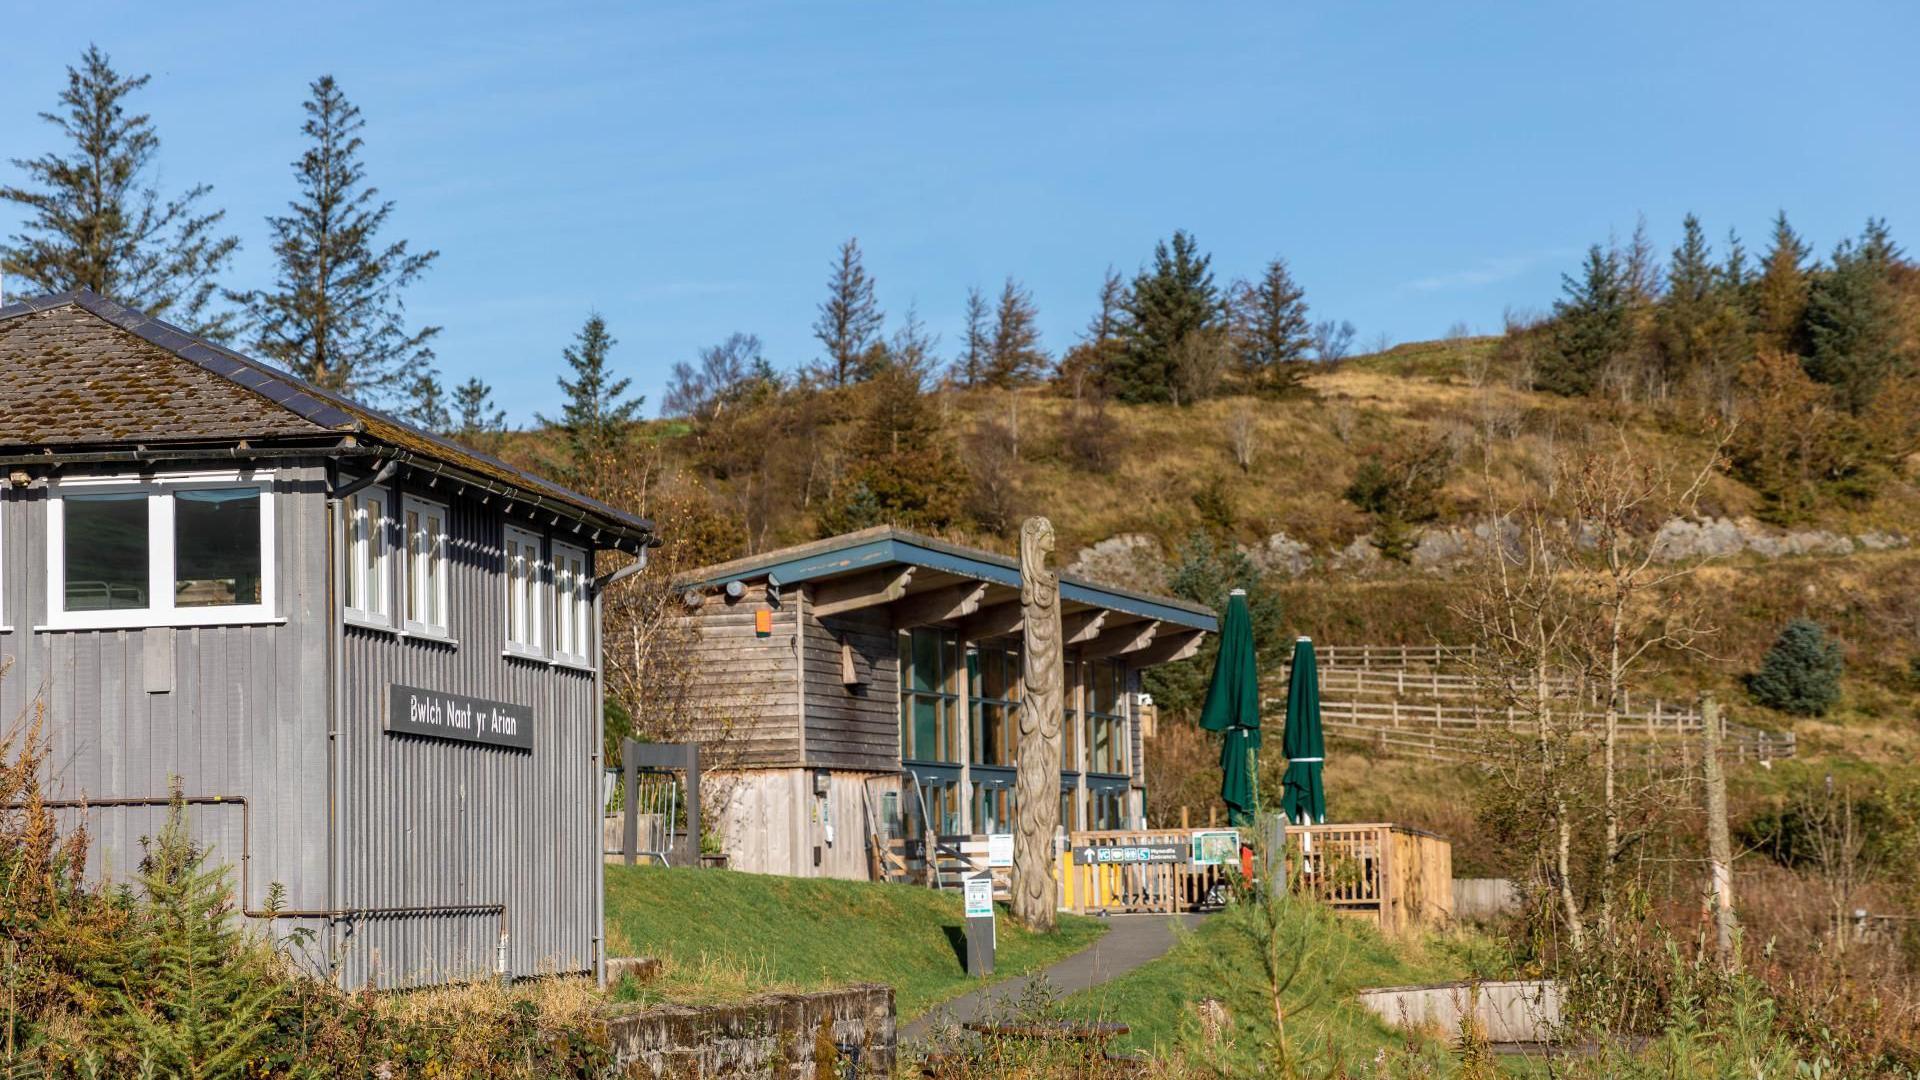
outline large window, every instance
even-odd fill
[[[595,662],[592,637],[589,565],[585,550],[555,543],[553,547],[555,648],[557,660],[590,667]]]
[[[972,713],[971,761],[976,765],[1016,767],[1021,683],[1021,662],[1018,652],[982,648],[969,654],[969,701]]]
[[[1128,739],[1124,697],[1124,669],[1116,661],[1086,663],[1085,701],[1088,748],[1088,772],[1125,775],[1128,771]]]
[[[447,510],[444,505],[409,496],[403,502],[407,576],[405,595],[404,628],[410,632],[443,637],[448,635],[447,599],[448,595]]]
[[[537,534],[508,525],[504,532],[504,561],[506,596],[506,634],[507,650],[513,653],[538,656],[544,655],[542,639],[545,562],[541,555],[542,540]]]
[[[58,481],[53,490],[48,513],[49,624],[57,629],[203,625],[270,620],[273,616],[273,521],[270,473],[162,475],[148,479],[80,478]]]
[[[346,544],[346,616],[352,621],[384,626],[391,622],[388,562],[390,520],[387,513],[388,500],[384,491],[370,490],[356,493],[348,497],[345,504]]]
[[[933,629],[916,629],[901,637],[901,751],[903,760],[956,763],[960,761],[961,720],[956,682],[960,649],[954,634]]]
[[[905,823],[906,835],[917,839],[929,830],[940,835],[955,835],[961,832],[961,808],[960,783],[957,769],[908,769]]]

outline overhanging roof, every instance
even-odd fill
[[[809,582],[818,582],[891,566],[914,566],[1017,589],[1020,583],[1018,561],[1004,555],[954,544],[887,525],[711,566],[691,572],[681,580],[685,587],[715,587],[732,581],[767,580],[784,587]],[[1194,630],[1218,632],[1217,616],[1210,609],[1190,602],[1123,589],[1064,574],[1060,577],[1063,606],[1102,608]]]
[[[319,454],[346,450],[375,458],[395,458],[413,469],[498,488],[523,502],[567,515],[630,544],[645,544],[654,532],[651,522],[359,403],[85,289],[0,306],[0,323],[72,307],[139,340],[127,348],[96,340],[73,356],[57,355],[29,330],[20,347],[0,354],[0,362],[20,366],[20,399],[0,401],[0,453],[51,462],[135,443],[149,449],[231,443],[256,448],[279,444],[311,447]],[[157,368],[167,357],[192,366],[202,398],[207,385],[237,386],[251,395],[252,405],[230,400],[218,407],[183,407],[143,425],[128,422],[156,404],[176,405],[197,391],[192,381],[169,380]],[[33,389],[68,374],[66,393],[51,401]],[[35,372],[33,363],[86,370]]]

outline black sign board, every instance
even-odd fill
[[[532,713],[528,707],[393,684],[390,689],[386,728],[391,732],[438,738],[489,746],[531,750],[534,744]]]
[[[1184,845],[1135,845],[1084,846],[1074,849],[1074,860],[1077,865],[1129,865],[1186,862],[1191,850]]]

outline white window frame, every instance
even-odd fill
[[[391,565],[393,518],[393,496],[385,487],[370,486],[349,496],[343,503],[344,540],[342,547],[346,560],[344,614],[348,623],[387,629],[393,625],[394,617]],[[370,520],[366,503],[375,497],[380,501],[381,509],[377,520]],[[365,596],[356,596],[356,585],[365,590]],[[370,576],[364,578],[355,577],[363,572]]]
[[[554,656],[557,662],[590,669],[595,666],[594,630],[590,592],[591,582],[591,566],[586,548],[556,542],[552,546],[551,556],[553,591]],[[579,569],[577,573],[571,568],[577,563]]]
[[[163,473],[149,477],[113,476],[63,478],[51,483],[47,503],[47,618],[44,629],[71,630],[237,625],[276,622],[276,593],[275,504],[272,471]],[[204,490],[214,488],[254,488],[260,492],[261,602],[254,604],[177,608],[174,603],[175,569],[175,493],[182,490]],[[148,607],[137,609],[68,612],[65,608],[65,495],[110,493],[139,493],[145,495],[148,518]]]
[[[409,494],[403,496],[400,522],[402,562],[405,567],[405,591],[400,598],[399,613],[405,633],[436,638],[450,638],[449,581],[451,562],[448,552],[449,511],[447,504]],[[408,515],[418,514],[423,534],[429,514],[438,514],[441,532],[429,536],[417,555],[407,523]],[[424,609],[437,606],[440,617],[439,622],[409,617],[407,605],[411,602]],[[423,564],[438,560],[439,571],[431,582],[423,573]]]
[[[540,658],[546,657],[543,631],[548,620],[547,588],[549,563],[543,553],[544,540],[540,534],[517,526],[505,525],[502,549],[502,564],[505,602],[503,607],[504,635],[507,652],[512,655]],[[525,621],[524,627],[515,627],[516,598],[519,604],[519,614]],[[512,550],[519,549],[518,566]]]

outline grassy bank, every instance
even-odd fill
[[[1074,995],[1063,1004],[1072,1014],[1127,1024],[1132,1032],[1116,1045],[1178,1059],[1211,1054],[1231,1075],[1254,1075],[1269,1062],[1275,1027],[1272,1000],[1267,992],[1260,958],[1264,927],[1256,905],[1236,905],[1187,935],[1165,956],[1107,984]],[[1354,992],[1363,988],[1434,982],[1498,973],[1498,950],[1486,939],[1462,933],[1392,942],[1363,922],[1335,915],[1318,905],[1298,901],[1283,904],[1273,930],[1284,965],[1300,964],[1282,998],[1286,1011],[1288,1040],[1297,1056],[1318,1063],[1310,1074],[1328,1073],[1337,1061],[1351,1070],[1384,1048],[1405,1048],[1410,1037],[1392,1030],[1358,1004]],[[1204,999],[1216,999],[1225,1009],[1223,1036],[1206,1050],[1197,1005]],[[1413,1050],[1439,1061],[1445,1047],[1437,1041]]]
[[[912,886],[784,877],[711,870],[609,866],[606,873],[608,938],[611,954],[659,957],[667,966],[662,978],[641,991],[623,990],[630,997],[687,1001],[720,1000],[773,990],[811,990],[862,982],[894,985],[901,1018],[912,1018],[976,985],[964,972],[964,923],[960,895]],[[1021,930],[1002,911],[995,973],[1002,979],[1044,967],[1091,944],[1107,927],[1099,920],[1063,915],[1059,932],[1043,937]]]

